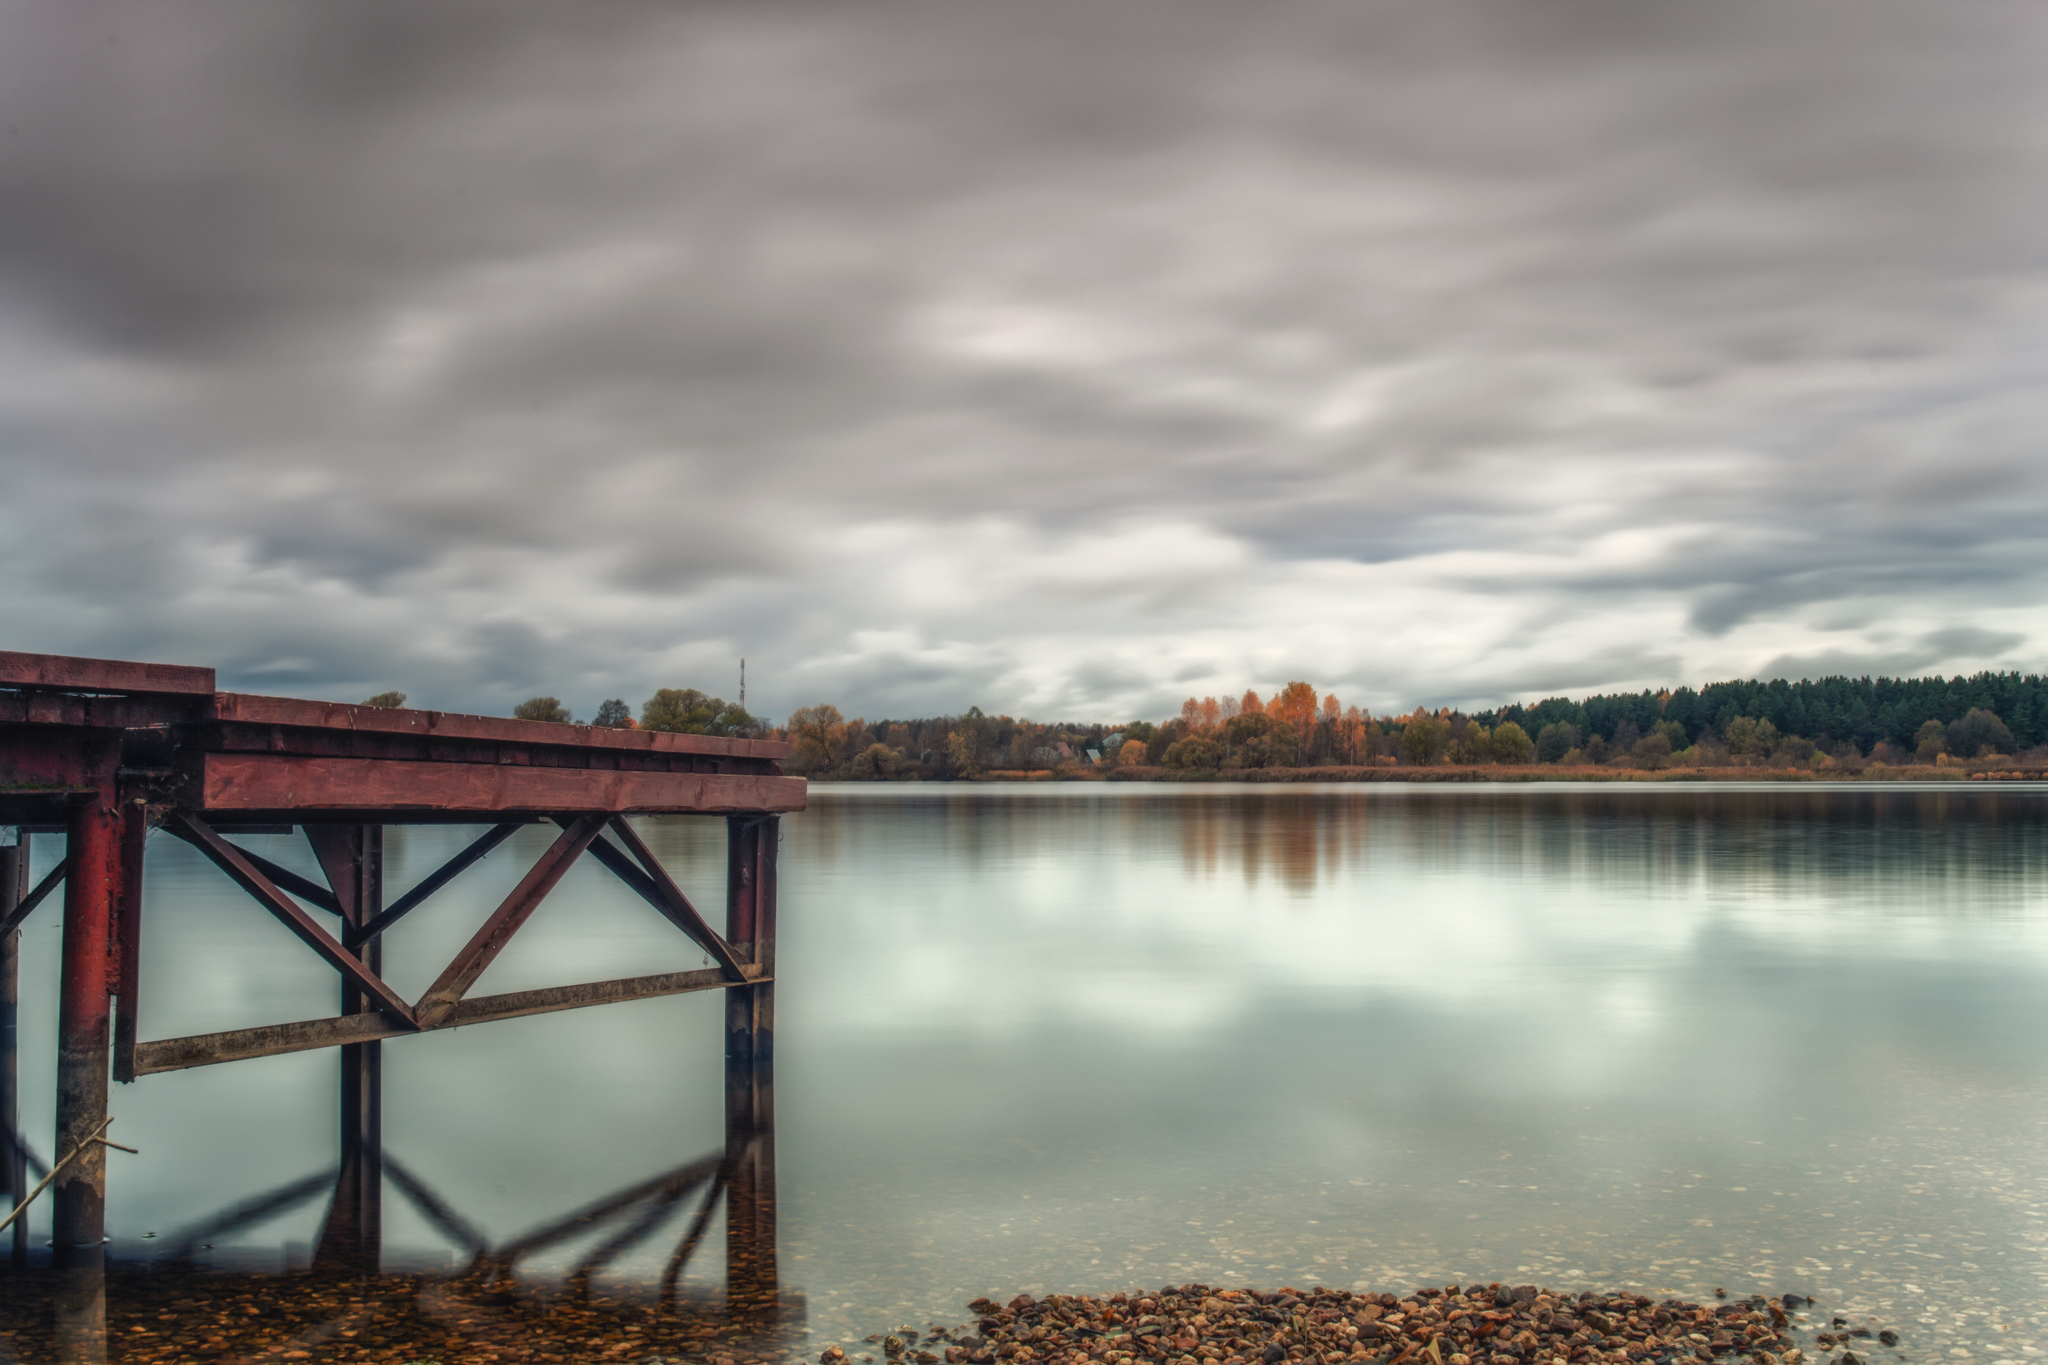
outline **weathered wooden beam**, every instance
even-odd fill
[[[210,668],[0,651],[0,686],[35,687],[90,692],[124,692],[210,694],[215,692],[215,671]]]
[[[622,818],[616,816],[610,824],[634,850],[641,866],[637,866],[601,836],[592,842],[590,853],[714,958],[734,983],[745,979],[740,963],[731,946],[710,927]]]
[[[480,860],[522,827],[518,824],[499,824],[478,838],[357,930],[351,931],[350,938],[356,942],[365,941],[383,932],[476,862]]]
[[[195,837],[202,852],[350,982],[378,1002],[379,1007],[411,1029],[414,1013],[412,1007],[260,872],[240,849],[222,838],[190,811],[174,811],[166,820],[166,826],[180,826]],[[138,1057],[138,1075],[142,1071]]]
[[[404,762],[351,758],[321,758],[252,753],[188,755],[182,777],[184,804],[199,811],[472,811],[480,813],[572,810],[698,813],[785,811],[802,809],[806,801],[803,778],[755,775],[644,772],[442,762]]]
[[[374,1014],[327,1018],[139,1043],[136,1056],[136,1073],[140,1075],[394,1037],[428,1030],[408,1028]],[[687,971],[477,997],[460,1002],[440,1028],[449,1028],[577,1008],[732,987],[718,968]]]
[[[0,922],[0,936],[18,929],[32,911],[64,880],[69,864],[68,857],[57,863],[33,889],[24,896]]]
[[[568,819],[561,834],[422,996],[412,1012],[424,1028],[439,1026],[603,828],[605,817],[598,813]]]

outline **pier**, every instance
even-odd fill
[[[30,1154],[17,1129],[15,1016],[21,992],[52,984],[19,981],[19,927],[60,891],[63,922],[56,1127],[50,1161],[64,1164],[51,1189],[60,1336],[67,1360],[105,1359],[104,1241],[109,1083],[309,1049],[336,1048],[341,1099],[340,1163],[320,1244],[323,1260],[375,1260],[385,1167],[381,1134],[381,1047],[408,1034],[704,989],[724,991],[726,1152],[656,1179],[669,1204],[700,1185],[726,1201],[733,1302],[760,1305],[775,1301],[773,1111],[776,873],[779,815],[804,808],[805,781],[780,773],[784,745],[756,740],[591,727],[219,692],[210,668],[0,652],[0,828],[17,832],[0,854],[0,1175],[9,1209],[28,1191]],[[334,1014],[189,1037],[148,1038],[139,986],[148,919],[142,883],[150,831],[186,841],[222,872],[222,893],[249,896],[337,973]],[[475,997],[469,991],[573,864],[593,857],[701,948],[713,967]],[[383,978],[383,935],[524,825],[556,828],[552,843],[417,1001],[401,998]],[[656,814],[719,817],[727,824],[724,925],[717,930],[657,860],[627,817]],[[387,826],[432,823],[482,826],[475,840],[413,887],[387,898],[381,856]],[[306,837],[323,877],[306,878],[237,843],[236,835],[295,831]],[[34,839],[62,836],[64,858],[36,884],[27,880]],[[26,1219],[16,1219],[9,1244],[15,1266],[27,1263]]]

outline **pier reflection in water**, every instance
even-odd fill
[[[217,1210],[163,1239],[151,1257],[100,1268],[15,1272],[0,1287],[7,1329],[0,1341],[0,1361],[167,1361],[290,1358],[583,1359],[598,1344],[639,1350],[631,1359],[685,1354],[781,1355],[803,1327],[803,1297],[781,1286],[778,1273],[772,1068],[763,1066],[728,1082],[724,1148],[638,1180],[516,1235],[496,1241],[394,1155],[370,1143],[348,1144],[335,1170],[316,1172]],[[214,1263],[214,1246],[261,1238],[264,1226],[325,1201],[309,1268],[295,1273],[237,1271]],[[455,1274],[386,1273],[381,1229],[387,1199],[407,1207],[457,1251],[465,1266]],[[666,1249],[658,1281],[599,1281],[620,1257],[658,1243]],[[685,1281],[723,1213],[725,1274],[722,1289]],[[107,1297],[106,1341],[64,1319],[64,1302]],[[522,1263],[571,1248],[567,1273],[522,1277]]]

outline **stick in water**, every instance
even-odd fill
[[[56,1164],[29,1193],[25,1199],[9,1213],[5,1219],[0,1219],[0,1232],[4,1230],[26,1211],[37,1197],[55,1180],[60,1172],[85,1149],[87,1143],[98,1142],[105,1146],[135,1154],[137,1149],[115,1144],[104,1138],[103,1134],[113,1120],[111,1116],[101,1123],[95,1131]]]

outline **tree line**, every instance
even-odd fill
[[[657,690],[642,706],[637,720],[624,699],[614,698],[602,701],[589,721],[578,722],[558,697],[536,696],[517,704],[511,713],[514,719],[567,724],[586,724],[604,728],[635,729],[752,738],[771,738],[771,728],[738,705],[691,688]],[[376,708],[403,707],[407,694],[391,690],[366,699],[361,705]]]
[[[1379,717],[1297,680],[1264,698],[1252,689],[1237,697],[1189,698],[1173,718],[1120,724],[1032,721],[970,709],[962,715],[903,720],[848,718],[830,704],[801,708],[779,729],[725,700],[692,688],[660,688],[634,713],[622,698],[605,699],[587,723],[600,726],[781,740],[790,746],[788,769],[816,777],[877,780],[1160,769],[1192,775],[1245,769],[1462,764],[1664,767],[1811,767],[1958,763],[2024,753],[2048,760],[2048,676],[1986,672],[1964,677],[1732,681],[1665,690],[1554,698],[1467,712],[1446,707]],[[517,719],[576,724],[559,698],[539,695],[513,708]],[[363,704],[402,707],[405,694],[387,691]]]

